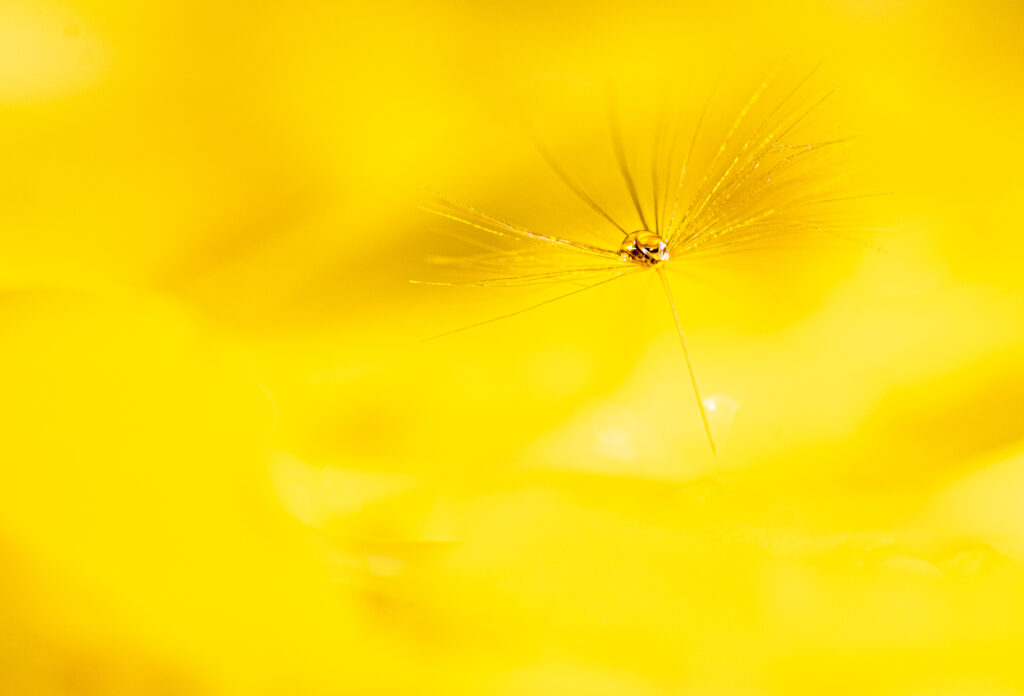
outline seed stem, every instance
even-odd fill
[[[690,358],[686,340],[671,290],[667,274],[663,265],[656,265],[655,269],[660,277],[675,323],[682,348],[684,358],[705,431],[713,457],[717,455],[716,447],[711,432],[707,412],[702,398],[694,369]]]

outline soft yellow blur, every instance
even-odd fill
[[[876,694],[1002,696],[1024,692],[1024,180],[1022,5],[947,1],[454,3],[448,2],[68,2],[1,0],[0,26],[0,694],[455,694],[542,695]],[[427,287],[407,283],[437,274],[423,259],[456,249],[419,208],[421,184],[529,218],[549,213],[535,197],[551,177],[524,139],[519,118],[528,111],[562,149],[586,149],[605,115],[580,116],[582,95],[615,81],[641,112],[669,101],[696,111],[718,75],[740,76],[723,92],[737,101],[774,61],[823,62],[824,83],[840,85],[837,130],[854,135],[872,186],[894,193],[878,207],[886,253],[772,254],[705,268],[678,287],[697,372],[714,403],[721,457],[708,455],[668,311],[653,278],[611,286],[436,342],[420,339],[540,301],[553,290]]]

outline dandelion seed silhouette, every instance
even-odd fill
[[[569,283],[583,286],[514,312],[441,334],[437,338],[512,317],[590,290],[635,273],[656,271],[668,302],[707,441],[713,455],[718,454],[709,421],[666,268],[680,262],[770,246],[788,237],[827,235],[850,241],[852,227],[829,210],[828,205],[865,196],[848,194],[836,185],[835,169],[824,168],[820,159],[850,141],[818,138],[800,143],[800,128],[834,91],[800,97],[815,68],[787,92],[744,139],[736,136],[767,90],[773,75],[762,81],[735,117],[695,187],[687,176],[711,99],[705,101],[684,154],[674,144],[661,153],[655,145],[648,190],[642,190],[629,164],[616,110],[609,109],[609,123],[616,164],[640,227],[632,232],[573,179],[536,136],[537,149],[556,175],[584,206],[616,230],[618,245],[592,244],[523,228],[433,191],[437,204],[425,210],[474,230],[521,244],[523,248],[509,250],[473,238],[466,240],[485,250],[475,256],[435,258],[435,262],[492,273],[488,278],[457,283],[430,283],[441,285],[512,286]]]

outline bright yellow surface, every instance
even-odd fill
[[[1022,6],[1012,2],[689,3],[199,2],[92,3],[2,0],[0,29],[0,694],[463,694],[536,695],[877,694],[1002,696],[1024,692],[1024,190]],[[823,85],[840,85],[837,130],[857,136],[857,156],[873,188],[894,193],[877,206],[886,254],[801,251],[702,269],[701,282],[676,287],[701,385],[723,405],[714,421],[722,456],[708,455],[667,308],[653,277],[617,284],[436,342],[418,340],[534,303],[553,289],[443,288],[408,284],[438,274],[424,259],[455,248],[420,207],[422,184],[529,219],[543,218],[538,181],[551,178],[523,137],[519,110],[529,111],[560,148],[587,150],[605,115],[580,116],[581,94],[613,80],[639,110],[656,111],[665,98],[696,111],[718,74],[729,75],[725,99],[739,100],[776,59],[807,65],[823,59]],[[591,219],[578,207],[563,222]]]

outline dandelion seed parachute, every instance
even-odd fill
[[[436,192],[426,210],[474,234],[459,236],[482,250],[475,255],[432,259],[443,265],[477,273],[479,278],[437,284],[495,286],[574,284],[577,288],[520,310],[447,332],[444,336],[521,314],[636,273],[653,271],[659,276],[673,319],[704,430],[713,455],[717,450],[667,271],[679,263],[744,251],[816,235],[856,241],[858,227],[838,218],[834,204],[859,196],[843,189],[827,159],[850,143],[848,139],[805,134],[806,126],[835,91],[807,93],[817,67],[798,81],[759,116],[756,128],[748,126],[773,84],[774,73],[762,80],[733,118],[699,177],[692,174],[697,162],[695,154],[710,113],[711,96],[705,101],[689,139],[674,135],[664,152],[662,126],[656,131],[650,167],[650,187],[645,189],[632,171],[616,105],[610,100],[608,117],[613,153],[627,206],[608,208],[583,188],[534,133],[540,154],[561,182],[607,231],[607,241],[595,244],[519,226]]]

